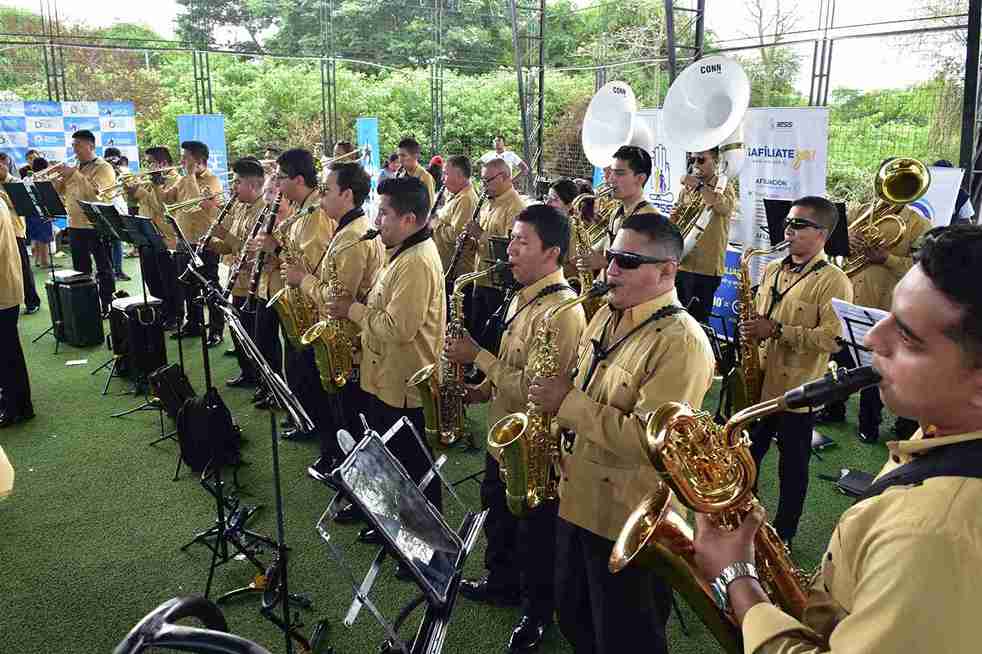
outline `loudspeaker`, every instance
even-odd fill
[[[167,364],[167,358],[163,328],[162,301],[149,295],[146,302],[140,296],[115,298],[111,305],[110,319],[111,345],[113,353],[121,358],[117,366],[117,372],[121,368],[125,371],[134,370],[140,379],[146,379],[152,372]]]
[[[70,284],[60,283],[55,284],[49,279],[45,285],[53,320],[56,325],[56,334],[59,339],[74,346],[83,347],[99,344],[104,340],[103,326],[97,284],[86,276],[82,280]],[[52,296],[56,290],[58,294],[57,301]],[[61,330],[57,329],[60,323]]]
[[[164,409],[170,417],[176,420],[178,415],[186,400],[197,396],[188,379],[177,363],[163,366],[151,373],[148,377],[153,394],[159,399]]]

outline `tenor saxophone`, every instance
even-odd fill
[[[313,346],[316,363],[323,388],[330,393],[338,392],[348,381],[353,371],[356,343],[346,328],[346,320],[330,318],[316,322],[299,337],[303,346]],[[348,249],[378,236],[379,230],[370,229],[356,241],[329,251],[325,259],[325,265],[327,269],[327,280],[325,284],[330,298],[334,299],[344,295],[347,291],[340,281],[337,274],[337,256]]]
[[[569,217],[575,251],[572,255],[578,258],[590,256],[593,251],[594,239],[589,227],[585,222],[583,214],[583,207],[587,201],[593,200],[595,208],[598,201],[601,196],[584,193],[577,196],[570,204]],[[588,323],[602,304],[602,297],[598,296],[589,299],[583,303],[584,312]],[[579,279],[581,291],[592,288],[595,278],[594,272],[586,270],[577,270],[577,278]],[[601,237],[604,232],[600,231]]]
[[[543,413],[529,399],[525,413],[513,413],[503,417],[492,426],[487,437],[488,448],[500,463],[501,474],[506,486],[506,502],[511,512],[520,518],[546,501],[558,498],[558,476],[555,471],[559,460],[559,444],[552,432],[552,415]],[[526,365],[531,377],[553,377],[563,373],[560,369],[560,355],[556,342],[556,316],[594,298],[601,298],[610,290],[605,282],[598,281],[577,296],[563,301],[546,311],[538,330]]]
[[[319,319],[316,304],[299,289],[284,285],[284,287],[275,293],[267,302],[266,309],[272,308],[277,312],[286,335],[292,346],[298,350],[306,347],[301,340],[301,335]],[[297,222],[317,209],[318,205],[312,205],[290,216],[274,230],[272,235],[282,246],[281,258],[290,265],[301,264],[308,273],[312,272],[302,251],[288,234],[288,230]]]
[[[734,530],[758,503],[752,492],[758,474],[750,449],[750,440],[744,429],[752,421],[785,410],[817,406],[840,398],[879,382],[880,376],[872,367],[867,366],[849,370],[837,370],[775,398],[739,411],[722,428],[708,412],[694,411],[685,404],[669,402],[650,414],[640,445],[665,482],[644,498],[625,523],[611,553],[609,568],[614,574],[636,563],[653,569],[679,591],[728,653],[742,652],[741,630],[732,613],[722,613],[713,602],[710,588],[695,564],[692,545],[693,528],[672,505],[676,497],[691,510],[708,515],[714,524]],[[755,536],[756,565],[763,586],[769,597],[787,613],[800,619],[805,609],[808,578],[792,561],[790,553],[771,525],[765,522]]]
[[[440,362],[428,365],[415,372],[407,384],[416,388],[420,394],[424,412],[426,437],[431,444],[449,448],[465,435],[465,422],[466,412],[464,403],[465,389],[463,366],[450,360],[442,353]],[[464,334],[463,319],[464,287],[477,280],[508,268],[512,264],[502,261],[498,261],[485,270],[461,275],[455,280],[450,300],[450,312],[445,334],[447,340],[460,338]]]

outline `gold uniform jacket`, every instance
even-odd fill
[[[710,221],[694,248],[680,263],[679,269],[683,271],[711,276],[722,276],[725,270],[725,259],[731,219],[736,202],[736,189],[732,180],[718,197],[718,202],[714,207]],[[678,204],[688,200],[691,193],[684,185]]]
[[[608,305],[600,309],[585,330],[579,344],[578,371],[573,388],[560,406],[557,416],[559,426],[576,432],[571,453],[564,440],[559,515],[565,520],[611,541],[615,540],[629,515],[645,495],[662,481],[639,445],[647,415],[666,402],[686,402],[698,409],[712,382],[715,360],[708,338],[696,320],[684,311],[646,325],[632,335],[599,364],[585,391],[581,390],[591,367],[594,339],[607,348],[662,308],[678,304],[677,292],[673,289],[658,297],[625,311],[615,327],[613,313]]]
[[[166,247],[170,250],[176,250],[176,234],[169,220],[165,218],[164,206],[160,194],[144,186],[139,186],[132,191],[133,198],[137,201],[140,215],[151,220],[163,236]],[[179,181],[179,177],[173,170],[161,174],[164,180],[160,187],[165,191]]]
[[[450,197],[438,212],[436,218],[432,223],[433,239],[439,250],[445,271],[447,271],[455,250],[457,237],[461,234],[472,218],[475,209],[478,203],[478,196],[472,185],[468,184],[465,188]],[[473,271],[474,248],[472,243],[469,239],[462,251],[454,271],[449,274],[449,279],[455,279],[459,276]]]
[[[474,258],[474,271],[484,271],[490,266],[483,261],[489,257],[488,243],[491,236],[502,237],[509,237],[514,223],[515,219],[526,206],[524,201],[516,190],[512,187],[500,196],[486,199],[478,218],[480,225],[484,231],[478,241],[477,248]],[[475,281],[477,286],[491,286],[491,281],[487,276]]]
[[[287,242],[281,243],[285,250],[288,245],[302,253],[303,261],[309,272],[318,274],[328,244],[333,236],[336,224],[319,206],[320,196],[318,191],[312,190],[299,205],[291,204],[284,218],[276,222],[277,228],[273,231],[279,231],[278,226],[309,207],[318,207],[313,212],[298,219],[286,229]],[[286,252],[282,252],[279,257],[267,255],[264,261],[264,271],[260,279],[259,297],[272,298],[284,285],[280,267],[286,256]]]
[[[69,216],[69,227],[80,229],[94,229],[94,227],[85,215],[78,201],[94,202],[98,200],[98,190],[112,185],[116,179],[116,174],[112,166],[100,157],[96,157],[88,162],[79,165],[74,172],[53,182],[55,188],[61,196]]]
[[[4,202],[0,202],[0,309],[8,309],[19,306],[24,300],[24,291],[22,271],[19,249],[16,239],[14,218],[12,213]],[[8,343],[3,347],[11,347]]]
[[[220,180],[207,168],[205,171],[197,175],[185,175],[179,178],[177,182],[165,189],[154,186],[154,191],[162,204],[171,204],[193,199],[208,194],[215,196],[219,203],[219,207],[212,209],[206,209],[200,208],[187,211],[181,211],[175,214],[175,219],[188,241],[193,243],[201,238],[207,230],[220,211],[221,199],[217,197],[223,192]]]
[[[767,602],[756,605],[745,616],[742,627],[746,654],[835,654],[912,653],[965,654],[978,652],[982,641],[982,624],[977,613],[982,599],[979,572],[982,568],[982,520],[978,511],[982,501],[982,480],[955,476],[931,478],[918,485],[897,485],[848,509],[840,518],[810,589],[803,620],[798,621]],[[931,448],[982,438],[982,432],[931,438],[918,431],[910,440],[886,443],[892,457],[880,471],[880,477]]]

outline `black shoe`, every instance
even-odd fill
[[[351,524],[362,521],[364,520],[364,516],[360,509],[353,504],[352,504],[338,512],[334,519],[334,522],[340,524]],[[317,461],[320,462],[324,460],[323,458]]]
[[[280,428],[285,430],[290,429],[295,429],[295,425],[292,419],[289,416],[280,421],[279,426]]]
[[[123,272],[117,272],[114,276],[116,281],[131,281],[131,277],[125,273]]]
[[[242,374],[232,379],[226,380],[226,386],[234,388],[239,387],[247,388],[256,386],[256,382],[254,379],[247,377],[243,374]]]
[[[208,337],[206,342],[208,348],[212,348],[217,346],[223,343],[223,338],[222,334],[213,334]]]
[[[0,428],[8,427],[34,418],[36,415],[32,407],[28,407],[27,409],[19,413],[9,412],[6,411],[0,412]]]
[[[202,331],[200,326],[196,325],[191,325],[186,323],[175,332],[175,333],[171,335],[171,339],[198,337],[201,335]]]
[[[365,527],[359,532],[358,539],[362,543],[374,545],[380,545],[384,543],[384,540],[380,534],[372,527]]]
[[[479,580],[462,580],[460,584],[460,592],[473,601],[494,605],[513,606],[520,604],[520,595],[517,587],[510,588],[491,584],[486,576]]]
[[[256,390],[253,395],[252,402],[255,403],[259,402],[265,399],[267,394],[264,387],[260,386]]]
[[[237,355],[236,350],[233,348],[228,348],[230,349],[226,349],[223,353],[223,356],[228,356],[232,357]]]
[[[336,485],[330,477],[330,475],[340,462],[339,460],[329,457],[320,457],[307,468],[308,476],[317,481],[329,484],[330,486],[335,487]],[[342,509],[340,513],[344,513],[350,507],[346,507],[346,509]],[[336,518],[334,522],[340,522]]]
[[[550,623],[525,615],[523,615],[513,630],[508,645],[509,652],[525,652],[537,650],[543,641],[544,635]]]
[[[879,429],[877,428],[872,430],[860,428],[857,432],[857,438],[861,441],[868,444],[874,444],[878,442],[879,436]]]
[[[395,572],[395,576],[398,580],[403,581],[412,581],[414,577],[409,569],[400,562],[397,565]]]
[[[824,424],[845,422],[846,418],[844,410],[843,412],[833,410],[828,407],[825,407],[815,413],[814,417],[816,424]]]
[[[25,315],[31,315],[37,313],[40,309],[40,305],[37,305],[33,306],[25,307],[24,314]]]
[[[320,436],[314,431],[307,432],[294,428],[280,431],[280,440],[297,441],[305,441],[314,439]]]

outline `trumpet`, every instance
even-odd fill
[[[165,204],[164,209],[166,213],[170,213],[195,210],[199,207],[196,206],[207,200],[215,198],[222,199],[222,194],[210,194],[210,193],[198,197],[170,204]]]
[[[62,168],[72,162],[77,162],[77,159],[73,159],[68,161],[64,161],[56,163],[44,170],[34,174],[31,178],[33,182],[41,182],[54,181],[55,179],[63,174]]]
[[[138,173],[133,173],[125,172],[120,175],[115,183],[105,187],[100,188],[97,192],[100,199],[107,202],[124,193],[127,188],[132,185],[141,186],[148,186],[153,183],[153,175],[160,174],[173,170],[178,170],[182,166],[172,166]]]

